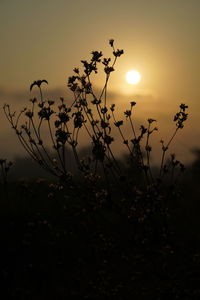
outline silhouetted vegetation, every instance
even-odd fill
[[[22,109],[20,113],[13,112],[8,104],[4,105],[4,112],[20,142],[27,152],[28,158],[17,158],[10,174],[9,183],[7,176],[11,164],[4,160],[0,161],[2,178],[1,187],[2,200],[0,204],[1,217],[2,263],[1,270],[2,282],[6,291],[10,298],[31,299],[60,299],[78,297],[82,299],[103,299],[107,298],[126,299],[198,299],[200,292],[198,283],[200,278],[199,267],[200,262],[198,218],[193,218],[197,212],[192,206],[198,207],[198,177],[200,173],[200,154],[196,149],[196,161],[187,170],[174,154],[167,156],[171,144],[187,119],[187,105],[181,104],[173,119],[176,128],[167,142],[161,141],[161,160],[153,167],[151,159],[151,136],[157,131],[156,120],[149,118],[145,124],[136,129],[134,118],[135,101],[130,101],[130,107],[124,113],[124,119],[118,119],[115,104],[109,104],[107,91],[109,79],[123,50],[115,49],[114,40],[109,41],[113,54],[112,58],[105,58],[101,51],[93,51],[90,61],[82,60],[83,72],[75,67],[74,74],[68,80],[68,86],[72,92],[73,102],[67,103],[62,97],[59,103],[44,98],[42,84],[49,84],[45,79],[32,82],[30,89],[39,88],[39,100],[35,98],[30,100],[30,107]],[[96,95],[94,83],[96,74],[102,70],[105,75],[105,82],[100,93]],[[127,151],[123,159],[116,156],[115,151],[120,139]],[[90,142],[84,149],[80,142],[81,131],[88,135]],[[48,177],[33,167],[33,163],[49,173]],[[131,128],[131,137],[126,137],[127,125]],[[114,138],[113,130],[117,130],[119,139]]]

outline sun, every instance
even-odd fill
[[[131,84],[135,85],[139,83],[141,79],[141,74],[136,70],[131,70],[127,72],[126,75],[126,79],[129,84]]]

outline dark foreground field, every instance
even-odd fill
[[[118,299],[200,299],[200,241],[198,231],[198,222],[187,218],[191,211],[195,214],[198,207],[177,209],[175,203],[172,209],[173,213],[170,222],[171,233],[168,237],[162,230],[159,222],[144,221],[136,222],[105,204],[99,205],[94,201],[94,197],[87,189],[70,186],[65,190],[55,190],[54,186],[49,186],[45,182],[33,183],[22,183],[9,183],[7,191],[1,186],[0,233],[1,245],[1,294],[5,294],[2,299]]]

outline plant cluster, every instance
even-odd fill
[[[42,90],[42,84],[48,84],[47,80],[38,80],[33,82],[30,87],[30,91],[36,86],[39,90],[40,99],[30,98],[31,106],[21,110],[19,114],[12,112],[8,104],[4,105],[4,113],[15,132],[20,142],[29,155],[43,168],[58,178],[64,185],[72,176],[68,168],[68,152],[70,148],[79,169],[94,187],[103,178],[106,184],[106,195],[110,194],[111,187],[114,183],[123,191],[126,198],[127,191],[134,191],[134,207],[129,204],[129,210],[135,213],[135,206],[142,206],[138,198],[145,198],[145,211],[152,210],[149,206],[154,207],[155,199],[161,199],[160,187],[164,177],[170,170],[174,181],[175,169],[184,170],[183,164],[176,160],[173,153],[170,160],[166,158],[166,154],[177,133],[183,128],[188,116],[187,111],[188,105],[180,104],[179,110],[174,117],[175,129],[168,142],[161,141],[161,160],[158,175],[152,171],[151,160],[152,147],[150,142],[152,134],[159,129],[155,126],[156,120],[149,118],[146,125],[142,125],[136,129],[133,114],[136,104],[135,100],[130,102],[130,106],[124,113],[124,119],[118,120],[116,116],[116,104],[108,104],[108,83],[111,75],[115,70],[116,62],[125,51],[115,48],[114,40],[110,39],[109,44],[112,50],[112,57],[104,57],[102,51],[92,51],[90,60],[81,60],[82,66],[82,71],[74,67],[74,74],[68,78],[67,84],[73,95],[73,101],[68,103],[61,97],[59,103],[44,98]],[[137,173],[131,175],[131,181],[127,174],[127,170],[116,157],[115,152],[116,143],[113,133],[115,126],[118,132],[122,142],[126,148],[130,159],[129,167],[134,166],[133,173],[135,169],[139,170],[141,185],[135,187]],[[86,158],[80,157],[80,144],[79,139],[81,130],[88,134],[91,142],[91,156]],[[93,82],[96,75],[103,66],[105,81],[101,91],[97,93]],[[132,139],[127,139],[123,129],[125,124],[132,129]],[[54,151],[48,149],[51,144]]]

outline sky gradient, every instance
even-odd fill
[[[115,39],[116,47],[124,50],[125,54],[121,57],[111,80],[109,91],[112,99],[116,102],[122,112],[133,98],[138,103],[137,120],[144,120],[149,117],[157,118],[161,136],[166,139],[171,129],[171,120],[181,102],[189,105],[189,119],[185,128],[177,139],[179,145],[176,150],[182,159],[188,160],[190,151],[194,147],[200,147],[200,129],[199,125],[200,97],[200,0],[143,0],[105,1],[87,0],[83,1],[51,0],[0,0],[0,28],[1,52],[0,67],[1,71],[0,80],[0,102],[1,108],[5,102],[19,108],[30,98],[29,86],[36,79],[47,79],[49,83],[48,93],[58,98],[67,94],[67,79],[72,73],[73,68],[80,65],[80,60],[89,58],[90,52],[94,50],[102,50],[105,55],[110,55],[111,51],[108,44],[110,38]],[[9,156],[22,151],[4,116],[1,109],[0,113],[2,124],[0,131],[1,145],[1,156]],[[142,80],[137,86],[129,86],[125,80],[125,73],[131,69],[137,69],[141,72]],[[96,83],[97,88],[101,86],[102,81],[101,77]]]

